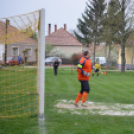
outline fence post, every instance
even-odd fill
[[[72,66],[74,65],[71,65],[71,75],[73,75],[73,67]]]

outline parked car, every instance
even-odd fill
[[[12,65],[10,66],[15,65],[19,65],[18,58],[19,57],[7,57],[6,64],[8,65]],[[4,65],[4,60],[2,60],[1,64]]]
[[[58,57],[49,57],[45,59],[45,65],[50,65],[50,66],[57,60],[58,60],[61,66],[62,63],[62,59]]]
[[[0,69],[2,69],[1,60],[0,62]]]

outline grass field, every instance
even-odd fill
[[[60,100],[65,100],[69,101],[75,99],[77,94],[80,89],[80,84],[77,80],[77,72],[73,70],[73,75],[71,75],[71,71],[61,68],[59,71],[58,76],[53,76],[53,69],[46,69],[45,84],[46,82],[45,101],[45,125],[40,124],[36,115],[30,116],[25,116],[13,118],[0,118],[0,134],[134,134],[134,128],[133,130],[134,122],[134,116],[113,116],[94,114],[90,114],[84,115],[86,109],[83,109],[80,115],[72,114],[71,110],[65,109],[63,113],[58,111],[61,110],[54,107],[58,102]],[[124,74],[120,74],[122,73],[115,71],[111,71],[113,72],[108,72],[108,76],[102,75],[101,74],[99,78],[93,77],[90,79],[90,83],[91,91],[89,95],[87,100],[93,102],[97,102],[109,104],[113,104],[117,103],[124,104],[134,104],[134,78],[132,72],[127,72]],[[28,79],[25,74],[24,72],[21,72],[22,80],[20,79],[21,83],[24,78]],[[9,75],[9,71],[0,70],[0,75],[7,72],[7,76]],[[29,73],[30,77],[34,80],[35,76],[36,77],[34,73]],[[6,83],[0,82],[0,88]],[[18,86],[13,88],[15,93],[16,91]],[[0,105],[2,105],[2,102],[0,98]],[[34,83],[30,83],[31,87]],[[1,75],[0,77],[0,81],[2,80]],[[10,84],[12,83],[7,83]],[[1,113],[1,108],[0,111]]]

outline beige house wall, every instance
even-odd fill
[[[30,62],[36,61],[36,56],[35,49],[37,49],[37,45],[27,44],[9,44],[11,45],[7,45],[7,57],[13,57],[14,56],[13,53],[13,49],[14,47],[18,47],[18,52],[17,56],[21,55],[19,56],[24,57],[24,53],[22,52],[26,49],[29,49],[30,47],[31,51],[31,52],[29,56],[28,57],[28,61],[32,61]]]
[[[83,52],[84,51],[89,50],[89,47],[83,46],[82,47]]]
[[[53,46],[60,49],[67,53],[70,57],[72,54],[82,52],[82,46],[62,46],[58,45],[60,46]]]
[[[132,47],[126,47],[125,50],[125,52],[126,64],[131,64],[132,60],[131,62],[132,58]],[[118,64],[121,64],[121,48],[119,51],[119,55]],[[134,60],[133,58],[133,62],[134,64]]]

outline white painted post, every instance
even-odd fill
[[[38,49],[38,79],[37,77],[38,81],[37,79],[38,83],[38,87],[39,101],[39,118],[45,119],[44,118],[44,109],[45,91],[44,92],[45,88],[45,66],[44,62],[45,56],[45,10],[43,9],[42,8],[39,12],[39,31],[38,31],[39,33],[38,44],[39,42],[38,46],[39,44]]]

